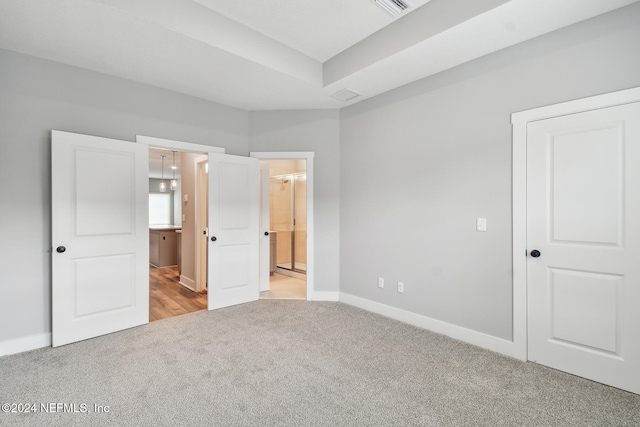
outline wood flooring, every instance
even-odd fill
[[[149,273],[150,290],[149,315],[149,320],[154,321],[205,309],[207,308],[207,291],[197,293],[192,291],[179,284],[179,277],[177,267],[168,267],[158,268],[150,266]]]

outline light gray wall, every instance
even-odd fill
[[[339,258],[339,185],[340,180],[339,137],[339,112],[335,110],[306,110],[302,111],[281,111],[251,112],[249,118],[249,141],[250,151],[314,151],[314,258],[315,262],[314,291],[335,292],[339,291],[339,276],[338,272]]]
[[[0,240],[0,270],[2,274],[0,281],[0,342],[50,332],[51,243],[50,188],[50,131],[54,129],[132,141],[139,134],[223,147],[231,154],[248,155],[248,112],[145,85],[0,49],[0,183]]]
[[[341,111],[340,291],[509,340],[512,334],[511,185],[511,113],[568,100],[640,86],[640,3],[510,48],[362,102]],[[487,217],[488,232],[475,232],[475,217]],[[396,281],[405,281],[405,294],[396,291]],[[377,288],[377,277],[385,277],[387,285],[384,289]]]

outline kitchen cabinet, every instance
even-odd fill
[[[181,227],[175,226],[151,226],[149,232],[149,260],[150,264],[156,267],[161,267],[174,266],[178,264],[178,257],[177,255],[178,249],[176,229],[180,231]]]

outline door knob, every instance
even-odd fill
[[[212,236],[211,239],[212,242],[214,242],[218,239],[214,236]]]
[[[533,249],[530,253],[531,257],[537,258],[538,257],[541,255],[540,251]]]
[[[66,250],[67,249],[63,246],[58,246],[56,249],[57,252],[60,253],[64,253]]]
[[[266,230],[264,233],[265,236],[268,236],[269,234],[268,230],[267,232]]]

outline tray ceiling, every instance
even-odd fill
[[[632,3],[637,0],[405,0],[411,7],[399,17],[393,18],[367,0],[245,0],[238,2],[214,0],[0,0],[0,48],[6,49],[160,87],[246,110],[341,108],[498,50]],[[330,96],[345,88],[361,95],[344,102]]]

